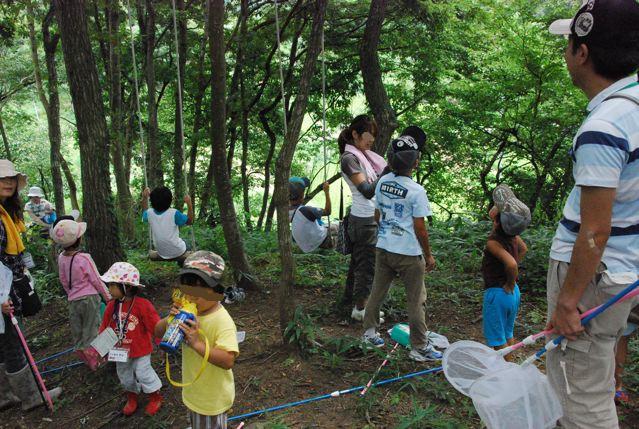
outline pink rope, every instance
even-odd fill
[[[18,321],[11,311],[10,317],[23,346],[24,350],[37,381],[39,385],[41,391],[46,401],[49,408],[52,412],[54,411],[53,404],[51,398],[43,380],[38,370],[32,355],[29,349],[25,338],[18,325]]]
[[[399,344],[400,343],[395,343],[395,345],[391,351],[386,355],[385,359],[369,381],[364,389],[361,391],[360,396],[364,396],[381,370],[388,362],[392,353],[396,350]]]

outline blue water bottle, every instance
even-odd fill
[[[178,351],[184,339],[184,332],[179,328],[179,324],[183,323],[187,320],[195,320],[195,315],[182,309],[174,318],[169,325],[159,346],[163,350],[168,353],[174,353]]]

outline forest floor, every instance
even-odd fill
[[[330,252],[296,256],[298,267],[295,300],[302,310],[297,314],[293,330],[299,339],[289,348],[283,347],[279,326],[277,283],[278,272],[277,255],[271,242],[252,254],[252,262],[263,283],[263,292],[248,292],[246,301],[226,306],[240,331],[246,331],[246,340],[240,344],[240,354],[234,368],[236,397],[231,416],[366,384],[390,349],[390,338],[382,351],[364,351],[358,340],[362,333],[361,323],[348,323],[338,307],[346,266],[346,258]],[[374,388],[362,398],[358,393],[320,401],[246,420],[246,428],[478,428],[481,424],[470,400],[453,389],[439,372]],[[147,417],[142,413],[147,399],[142,399],[141,408],[133,417],[125,418],[120,412],[125,400],[113,366],[108,365],[94,373],[82,366],[45,376],[48,387],[62,386],[64,391],[53,415],[43,408],[26,414],[17,409],[0,412],[0,428],[185,428],[189,426],[179,388],[171,387],[166,380],[163,354],[156,350],[153,354],[153,366],[163,380],[164,405],[155,417]],[[476,268],[477,254],[476,249],[463,255],[458,244],[449,243],[445,256],[454,257],[452,248],[457,248],[457,261],[440,264],[440,268],[427,279],[428,292],[427,313],[429,329],[447,336],[451,342],[462,339],[482,341],[481,314],[481,282]],[[26,336],[37,360],[69,348],[70,340],[66,301],[60,297],[49,299],[44,310],[36,318],[25,320]],[[130,256],[131,262],[140,267],[148,285],[144,295],[152,301],[161,315],[168,313],[177,268],[174,264],[145,262],[140,252]],[[542,329],[545,318],[545,301],[539,293],[526,295],[524,287],[522,294],[522,306],[515,333],[518,339]],[[634,355],[629,366],[632,405],[618,408],[623,428],[639,427],[638,341],[634,340],[631,346]],[[400,346],[379,376],[379,380],[423,370],[437,365],[418,364],[408,359],[408,351]],[[386,314],[385,330],[406,319],[402,286],[393,286],[385,308]],[[72,354],[44,363],[39,370],[44,371],[76,361]],[[174,363],[171,376],[180,379],[179,363]],[[520,360],[533,350],[526,349],[517,355]],[[235,428],[241,422],[233,420],[228,427]]]

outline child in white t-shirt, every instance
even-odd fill
[[[166,186],[160,186],[151,191],[147,187],[142,193],[143,222],[148,222],[151,230],[154,245],[156,250],[150,255],[152,260],[157,257],[168,260],[176,260],[185,259],[187,248],[186,244],[179,234],[179,226],[192,225],[194,217],[193,208],[190,196],[186,195],[183,199],[187,206],[187,213],[186,215],[180,211],[171,207],[173,197],[171,192]],[[148,200],[150,196],[151,209],[148,209]]]
[[[293,239],[303,252],[308,253],[320,248],[333,248],[330,232],[328,226],[323,223],[321,217],[331,215],[331,204],[328,181],[322,185],[326,201],[324,209],[320,209],[309,205],[304,205],[304,191],[310,184],[309,178],[291,177],[289,180],[289,220],[291,223],[292,235]]]

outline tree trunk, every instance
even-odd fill
[[[57,48],[59,35],[52,36],[50,32],[50,25],[53,18],[53,9],[49,10],[42,24],[43,41],[45,53],[45,60],[47,69],[49,98],[45,95],[41,73],[36,41],[33,4],[28,1],[27,8],[29,35],[37,92],[47,117],[48,133],[50,144],[50,162],[56,212],[61,215],[65,213],[64,194],[62,176],[58,154],[61,146],[60,110],[55,53]]]
[[[182,123],[183,121],[183,106],[179,103],[178,93],[179,89],[176,78],[175,93],[175,127],[173,153],[174,204],[177,208],[181,209],[184,205],[183,199],[187,192],[184,188],[185,184],[184,169],[184,147]],[[186,64],[187,47],[187,30],[184,12],[185,8],[184,0],[176,0],[176,11],[178,47],[179,57],[178,68],[181,84],[184,85],[185,68]],[[179,97],[184,97],[183,89]]]
[[[281,263],[281,269],[279,297],[280,329],[284,340],[284,331],[289,323],[293,318],[295,305],[293,288],[295,264],[292,253],[290,225],[288,211],[289,203],[288,182],[292,160],[299,137],[308,101],[312,78],[316,67],[317,59],[321,50],[323,29],[327,0],[316,0],[313,4],[313,22],[304,65],[300,78],[299,89],[293,105],[287,133],[276,162],[275,185],[274,200],[277,212],[278,240]]]
[[[161,154],[161,148],[158,139],[158,128],[155,67],[154,66],[154,56],[156,40],[155,29],[156,25],[155,20],[155,15],[154,0],[145,0],[145,11],[143,11],[141,0],[137,1],[139,27],[143,35],[143,44],[145,52],[145,76],[147,87],[147,110],[148,114],[147,137],[147,165],[149,186],[153,188],[163,184],[163,172]]]
[[[56,15],[60,31],[67,76],[76,119],[81,161],[82,183],[84,191],[83,200],[83,213],[88,225],[86,237],[88,249],[100,271],[104,271],[113,263],[122,259],[124,255],[119,241],[117,220],[114,209],[110,187],[109,162],[109,146],[107,126],[96,64],[91,48],[83,0],[54,0]]]
[[[0,115],[0,133],[2,137],[3,143],[4,146],[6,159],[10,161],[14,160],[13,159],[10,148],[4,125],[1,114]]]
[[[193,130],[191,138],[191,144],[189,158],[189,162],[188,185],[190,194],[195,205],[195,177],[198,145],[201,138],[201,130],[204,124],[204,116],[202,106],[205,93],[210,81],[205,77],[205,65],[207,38],[205,33],[201,40],[201,48],[198,61],[198,90],[195,97],[194,104],[194,115]]]
[[[269,139],[270,144],[264,168],[264,190],[259,218],[258,219],[257,228],[261,230],[264,221],[268,206],[270,190],[270,180],[271,166],[275,151],[277,142],[275,133],[271,129],[266,116],[266,112],[262,110],[258,115],[263,128]]]
[[[110,118],[111,156],[116,183],[119,218],[122,224],[122,230],[124,238],[130,241],[135,238],[134,221],[134,213],[132,209],[132,198],[124,164],[123,151],[124,141],[123,122],[122,81],[119,32],[120,22],[120,9],[119,2],[115,0],[109,0],[107,7],[107,15],[109,43],[108,47],[109,63],[108,67],[110,84],[109,92],[110,108]]]
[[[58,151],[57,155],[68,186],[69,190],[69,196],[71,203],[72,209],[76,210],[80,210],[77,194],[77,187],[76,183],[69,166],[62,154]]]
[[[360,48],[360,65],[363,79],[365,96],[374,116],[378,126],[378,132],[373,149],[380,154],[385,154],[392,134],[398,126],[396,115],[392,107],[383,83],[379,57],[377,52],[388,0],[374,0],[371,4],[362,42]]]
[[[223,229],[228,251],[229,261],[233,268],[236,280],[251,278],[251,271],[237,223],[236,214],[233,202],[233,194],[226,163],[225,133],[226,109],[226,74],[224,32],[224,19],[225,15],[224,0],[209,0],[209,52],[211,60],[212,83],[211,112],[211,138],[213,169],[213,177],[215,181],[218,202]],[[206,204],[207,200],[203,200],[202,205]],[[248,287],[251,282],[244,282]]]

